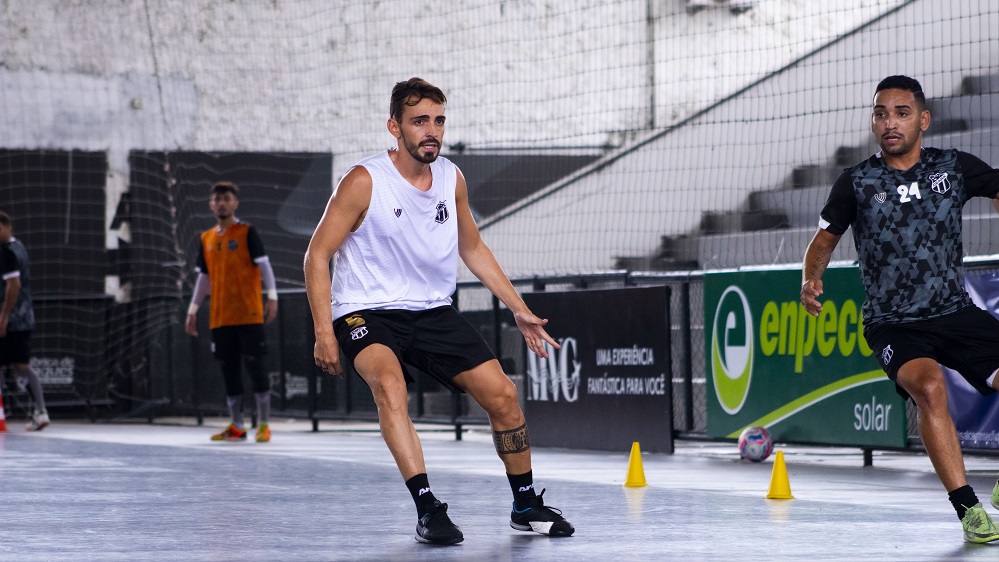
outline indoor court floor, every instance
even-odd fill
[[[624,488],[630,451],[594,452],[537,448],[533,450],[535,482],[549,504],[562,509],[577,530],[573,537],[556,539],[513,530],[508,526],[511,494],[486,428],[471,429],[457,442],[453,430],[440,426],[420,426],[432,488],[464,533],[465,542],[454,546],[430,546],[414,541],[415,507],[374,424],[322,422],[317,434],[308,422],[274,420],[272,443],[212,443],[207,437],[225,424],[219,419],[197,428],[188,419],[154,424],[117,424],[57,421],[42,433],[25,433],[20,422],[10,420],[11,432],[0,435],[0,560],[312,561],[333,560],[437,561],[590,560],[851,560],[999,560],[999,546],[963,543],[960,525],[925,455],[875,452],[873,467],[863,468],[859,449],[782,447],[793,500],[765,500],[773,472],[773,456],[761,465],[738,460],[734,444],[678,441],[675,455],[643,454],[641,465],[648,487]],[[969,457],[969,478],[985,505],[999,469],[999,457]]]

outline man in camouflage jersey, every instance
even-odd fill
[[[981,543],[999,540],[999,530],[968,484],[958,436],[948,409],[947,391],[941,363],[957,371],[983,395],[999,390],[999,321],[975,305],[964,288],[962,257],[962,206],[973,196],[994,198],[999,190],[999,172],[967,152],[922,147],[922,137],[931,122],[920,83],[906,76],[891,76],[878,83],[873,102],[871,129],[881,150],[867,160],[844,171],[836,181],[820,216],[818,229],[804,256],[801,302],[812,316],[821,312],[822,276],[843,233],[852,226],[866,294],[863,310],[865,339],[902,396],[913,400],[917,407],[919,432],[926,451],[962,523],[965,541]],[[992,493],[992,505],[999,509],[999,483]]]
[[[33,400],[33,411],[26,429],[30,431],[41,431],[50,424],[40,379],[30,365],[30,342],[35,323],[30,286],[30,267],[27,251],[22,243],[14,237],[11,219],[7,213],[0,210],[0,292],[3,296],[0,306],[0,367],[10,367],[16,380],[24,381]]]

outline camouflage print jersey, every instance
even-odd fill
[[[30,268],[27,251],[22,243],[17,238],[13,238],[6,244],[0,245],[0,272],[3,280],[0,284],[0,290],[5,290],[7,280],[19,276],[21,286],[16,303],[9,318],[7,329],[11,331],[24,331],[33,330],[35,325],[35,318],[32,305],[30,275]]]
[[[842,235],[851,225],[862,272],[862,279],[867,298],[863,308],[865,326],[934,318],[974,305],[963,286],[962,207],[973,196],[993,198],[999,190],[999,173],[973,155],[955,150],[924,148],[918,163],[907,171],[896,170],[885,164],[879,153],[842,173],[835,183],[820,216],[819,227],[835,235]]]

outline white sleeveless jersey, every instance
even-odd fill
[[[419,311],[450,304],[456,286],[458,251],[458,241],[455,199],[457,171],[453,163],[441,156],[431,164],[432,186],[427,192],[420,191],[401,176],[386,151],[362,160],[357,164],[367,170],[372,180],[371,200],[366,214],[359,228],[348,235],[337,254],[333,272],[331,305],[334,320],[361,309],[398,309]]]

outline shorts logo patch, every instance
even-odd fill
[[[365,323],[364,319],[358,315],[351,315],[345,319],[345,323],[352,328],[356,328],[364,325]]]
[[[890,362],[893,356],[894,351],[892,350],[890,344],[883,349],[881,355],[882,363],[887,366]]]
[[[354,329],[351,333],[351,340],[358,340],[362,338],[368,334],[368,329],[363,326]]]

